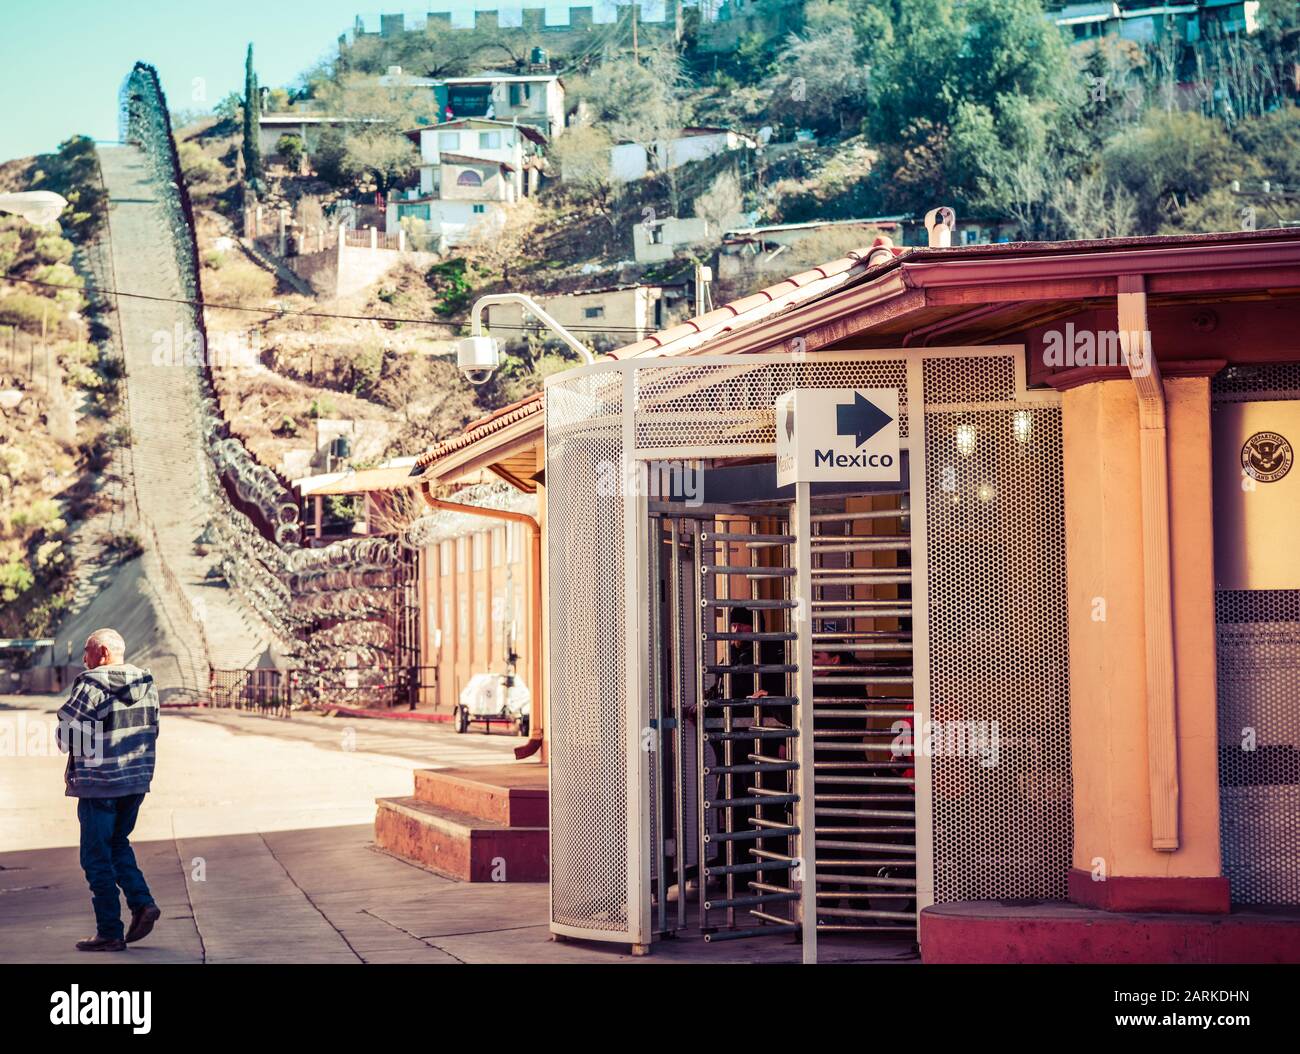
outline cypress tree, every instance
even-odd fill
[[[253,45],[249,43],[246,56],[245,77],[243,140],[243,153],[245,165],[245,182],[250,183],[260,181],[262,173],[259,142],[260,104],[260,92],[253,64]]]

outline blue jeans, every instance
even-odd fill
[[[78,802],[78,818],[80,822],[80,862],[91,890],[98,936],[107,939],[121,939],[124,933],[118,887],[124,892],[129,910],[134,910],[154,903],[143,875],[138,867],[128,838],[134,827],[144,793],[114,798],[81,798]]]

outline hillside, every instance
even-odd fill
[[[602,30],[598,47],[557,48],[537,62],[518,33],[440,30],[355,37],[293,84],[258,90],[256,112],[338,121],[308,145],[287,132],[271,150],[250,150],[240,95],[178,135],[182,164],[197,208],[206,300],[258,310],[208,310],[208,326],[255,365],[216,370],[228,416],[260,460],[276,466],[302,448],[316,421],[336,416],[360,422],[366,436],[359,462],[412,454],[478,415],[539,386],[546,373],[572,362],[552,340],[506,333],[512,356],[489,386],[467,387],[448,360],[476,297],[501,290],[550,295],[594,288],[693,280],[697,264],[714,267],[713,304],[739,297],[775,280],[770,268],[717,274],[727,226],[799,224],[900,215],[913,219],[940,203],[985,223],[974,236],[1035,240],[1171,233],[1281,222],[1296,204],[1276,191],[1300,178],[1300,113],[1287,71],[1300,55],[1300,5],[1264,4],[1257,34],[1232,36],[1210,26],[1195,44],[1105,38],[1074,44],[1034,0],[813,1],[779,5],[780,18],[747,21],[727,51],[688,17],[678,37],[649,34],[637,45],[621,26]],[[323,296],[275,262],[275,224],[281,216],[310,243],[343,223],[386,230],[377,201],[419,193],[416,148],[402,132],[443,121],[421,80],[483,71],[490,52],[507,74],[559,76],[564,124],[538,152],[539,190],[509,207],[504,221],[486,236],[465,238],[350,295]],[[799,244],[777,247],[778,268],[789,274],[857,248],[875,232],[861,228],[811,230]],[[633,230],[670,219],[703,220],[709,233],[653,262],[637,262]],[[739,147],[674,166],[654,161],[656,146],[687,128],[739,136]],[[647,174],[615,179],[611,150],[619,144],[647,146]],[[589,338],[598,352],[630,341],[613,325]],[[403,221],[411,246],[436,248],[419,220]],[[253,251],[244,235],[257,209],[263,216]]]
[[[39,229],[11,215],[0,216],[0,268],[9,278],[0,284],[0,636],[39,637],[52,634],[62,617],[86,600],[93,590],[77,591],[110,564],[138,556],[141,544],[128,528],[129,493],[121,451],[129,436],[122,410],[122,362],[111,342],[111,315],[104,303],[86,299],[82,281],[98,269],[104,205],[91,141],[73,138],[52,155],[7,162],[0,167],[0,190],[53,189],[70,199],[74,211],[59,225]]]

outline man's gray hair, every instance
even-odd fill
[[[105,649],[110,655],[119,658],[125,658],[125,642],[122,636],[116,630],[109,628],[101,628],[93,632],[88,639],[88,643],[94,643]]]

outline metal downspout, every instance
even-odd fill
[[[420,486],[422,496],[427,505],[434,509],[479,516],[522,524],[529,530],[531,538],[529,588],[530,636],[530,680],[536,701],[528,744],[514,749],[516,758],[521,760],[537,752],[543,744],[545,716],[542,695],[542,613],[540,609],[542,592],[541,569],[541,528],[536,518],[523,513],[468,505],[435,498],[431,493],[429,481],[423,480]],[[542,723],[535,719],[542,716]]]
[[[1142,541],[1145,617],[1146,694],[1151,832],[1152,849],[1172,852],[1179,848],[1179,800],[1176,675],[1174,661],[1174,619],[1172,601],[1169,464],[1166,399],[1161,372],[1152,348],[1147,317],[1147,300],[1143,275],[1120,275],[1117,306],[1121,346],[1139,399],[1140,463],[1142,499]]]

